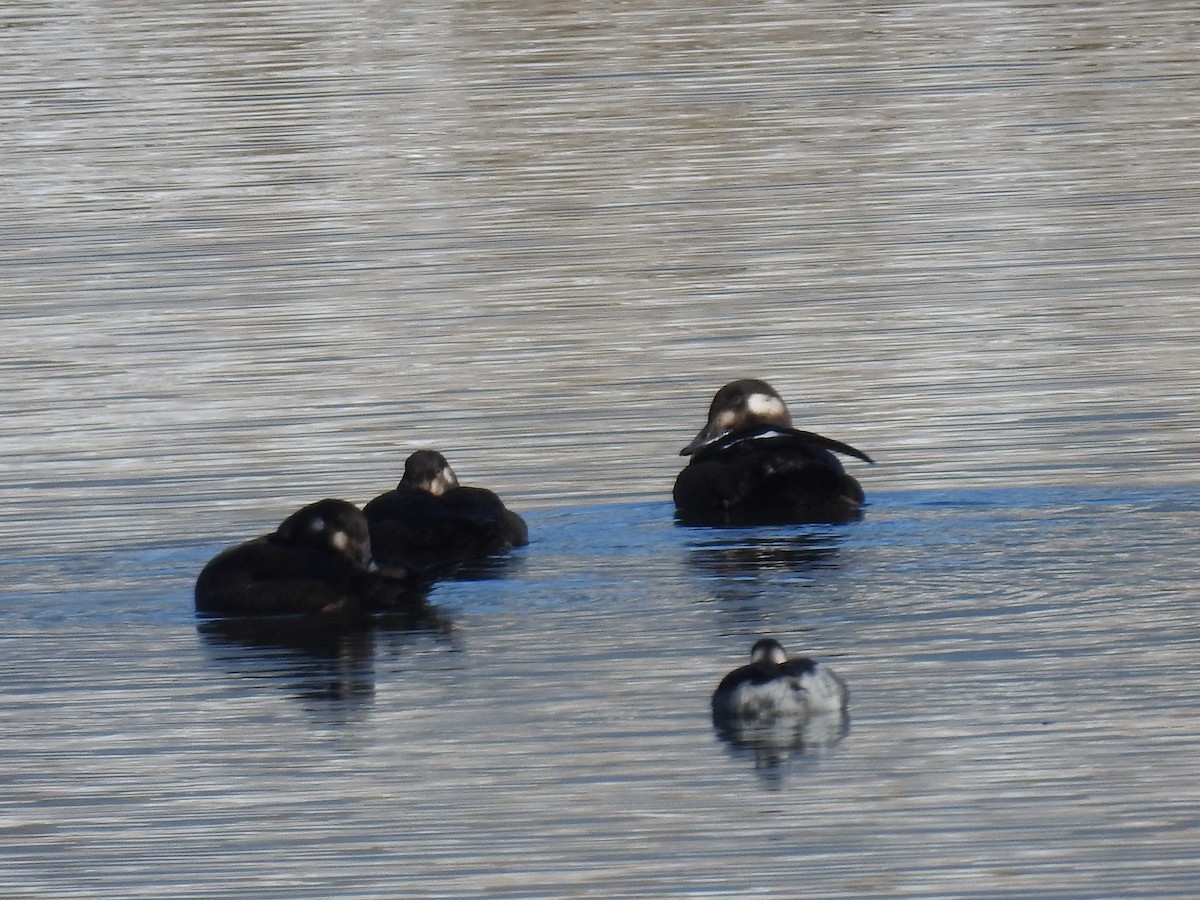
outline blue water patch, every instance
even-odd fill
[[[1066,568],[1122,545],[1144,544],[1151,554],[1156,544],[1178,540],[1200,498],[1196,489],[1026,488],[1005,490],[876,492],[863,522],[842,526],[775,526],[759,528],[707,528],[676,525],[669,502],[603,504],[529,510],[530,546],[462,569],[432,590],[435,602],[473,611],[555,607],[610,597],[684,591],[696,583],[753,582],[769,577],[787,585],[810,584],[845,569],[937,572],[1028,568],[1034,561]],[[9,557],[1,560],[6,616],[50,627],[71,622],[178,624],[191,618],[191,587],[202,565],[226,544],[175,539],[107,549]]]

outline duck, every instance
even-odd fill
[[[746,378],[729,382],[714,395],[704,427],[679,455],[691,457],[676,479],[672,493],[679,522],[690,525],[843,524],[861,519],[866,498],[858,481],[846,472],[836,453],[874,464],[867,454],[847,444],[814,433],[795,429],[788,408],[780,394],[765,380]]]
[[[487,489],[462,485],[444,455],[434,450],[424,449],[413,452],[406,460],[402,477],[397,487],[370,500],[363,508],[376,558],[386,564],[414,567],[434,572],[529,544],[528,529],[522,517],[507,508],[497,494]]]
[[[802,657],[788,658],[781,643],[773,638],[765,637],[756,641],[751,649],[750,662],[731,671],[720,681],[711,698],[714,721],[740,723],[766,722],[784,718],[800,719],[825,713],[845,714],[848,703],[848,690],[842,679],[827,667],[811,659]]]
[[[235,617],[308,616],[344,619],[364,618],[378,612],[409,613],[424,610],[424,586],[416,572],[400,567],[379,568],[372,557],[367,519],[357,506],[341,499],[326,499],[304,506],[284,519],[274,532],[222,550],[202,568],[195,585],[194,596],[196,611],[206,617]]]

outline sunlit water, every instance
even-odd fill
[[[1200,891],[1196,564],[1200,227],[1195,9],[1182,3],[668,4],[318,4],[280,1],[231,4],[19,4],[0,28],[4,178],[0,557],[0,893],[14,897],[1190,895]],[[450,626],[441,633],[366,632],[316,644],[294,635],[198,630],[190,604],[195,573],[222,546],[269,530],[300,504],[329,495],[361,502],[394,485],[408,451],[439,447],[466,482],[492,486],[530,521],[531,546],[433,589]],[[864,522],[843,528],[687,529],[672,523],[670,482],[717,386],[741,374],[769,378],[790,401],[799,424],[867,450],[880,464],[849,463],[872,501]],[[830,663],[851,686],[850,724],[772,748],[734,746],[712,729],[708,694],[764,632]]]

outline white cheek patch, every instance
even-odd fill
[[[746,406],[749,412],[757,416],[769,419],[789,416],[786,407],[781,398],[761,393],[751,393],[747,399]]]
[[[345,551],[351,542],[349,534],[342,530],[338,530],[331,535],[330,542],[333,547],[339,551]]]

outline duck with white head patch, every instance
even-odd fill
[[[424,587],[412,573],[399,567],[381,573],[372,559],[368,525],[363,513],[354,505],[344,500],[327,499],[307,505],[286,518],[274,532],[222,551],[202,569],[195,586],[195,609],[205,616],[318,616],[328,619],[358,619],[376,612],[424,613],[428,609],[424,600]]]
[[[850,445],[810,432],[794,429],[785,401],[769,383],[758,379],[739,379],[724,386],[716,394],[710,406],[707,424],[680,453],[692,458],[676,479],[673,494],[679,520],[686,525],[739,525],[805,523],[839,524],[860,519],[865,496],[857,480],[846,473],[836,454],[848,455],[872,464],[870,457]]]
[[[528,544],[527,526],[519,515],[509,510],[495,493],[486,489],[461,485],[445,457],[434,450],[418,450],[408,457],[401,480],[396,488],[373,499],[364,508],[376,555],[383,563],[413,566],[433,571]]]

